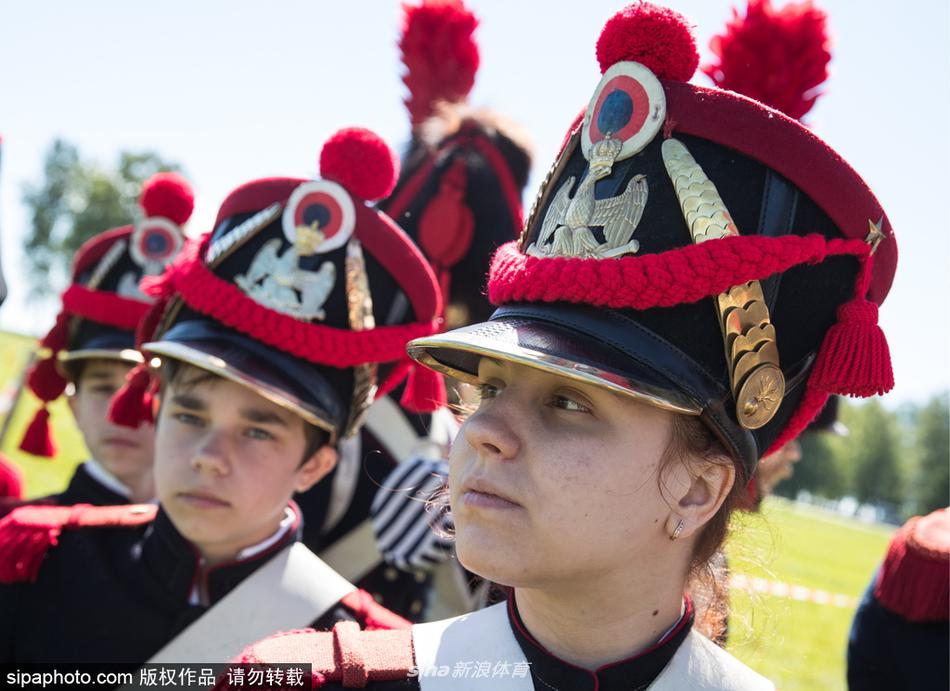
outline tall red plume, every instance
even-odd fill
[[[790,3],[779,10],[772,7],[770,0],[749,0],[745,16],[741,17],[736,9],[723,34],[711,38],[710,48],[718,61],[702,66],[702,70],[719,87],[740,93],[781,111],[793,118],[800,119],[810,110],[821,93],[820,88],[828,76],[828,64],[831,58],[826,13],[808,0],[798,3]]]
[[[480,60],[478,47],[472,35],[479,21],[459,0],[423,0],[421,5],[404,5],[404,18],[399,45],[407,71],[403,79],[410,92],[406,102],[414,128],[433,114],[435,106],[441,102],[453,103],[463,101],[472,89]]]

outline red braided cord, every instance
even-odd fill
[[[779,435],[761,457],[775,453],[787,443],[798,437],[801,432],[812,422],[828,401],[829,393],[814,385],[815,378],[813,369],[806,384],[805,394],[794,412]]]
[[[640,310],[689,303],[719,294],[738,284],[763,279],[801,264],[816,264],[832,256],[853,255],[861,264],[855,284],[854,299],[838,307],[839,323],[828,332],[807,382],[805,395],[786,425],[766,453],[773,453],[804,430],[824,406],[830,393],[867,396],[889,390],[894,384],[886,342],[877,325],[877,305],[865,299],[873,278],[873,260],[868,243],[854,239],[831,239],[814,234],[805,236],[764,237],[760,236],[730,237],[655,254],[625,257],[614,261],[567,258],[537,258],[520,253],[515,242],[501,246],[493,259],[489,282],[489,298],[495,306],[511,302],[552,302],[561,301]]]
[[[761,236],[734,236],[654,254],[631,256],[609,261],[560,257],[540,258],[522,254],[514,241],[501,246],[492,260],[488,289],[489,299],[495,306],[513,302],[569,302],[641,310],[695,302],[706,297],[717,295],[736,285],[754,280],[759,280],[801,264],[815,264],[837,255],[867,256],[871,248],[862,240],[826,239],[820,235],[767,237]]]
[[[438,332],[439,319],[402,325],[379,327],[364,331],[355,331],[302,322],[288,315],[276,312],[254,301],[233,284],[218,277],[204,265],[201,257],[210,238],[206,236],[201,242],[189,243],[182,251],[172,267],[166,271],[160,284],[156,282],[149,287],[150,292],[168,294],[169,283],[189,307],[216,320],[225,325],[290,354],[318,364],[342,368],[373,362],[387,362],[403,358],[407,341]]]
[[[430,155],[396,194],[379,205],[388,215],[398,223],[400,217],[417,196],[436,164],[436,157]]]
[[[108,291],[91,290],[81,285],[73,284],[62,295],[63,311],[71,315],[132,332],[152,305],[148,302],[124,297]]]
[[[859,273],[856,279],[855,287],[854,298],[859,299],[864,299],[869,294],[873,280],[875,261],[875,255],[871,254],[870,247],[868,251],[861,260],[861,264]]]
[[[407,355],[395,365],[385,380],[379,383],[375,396],[377,399],[389,393],[399,385],[407,376],[414,363],[414,361]]]

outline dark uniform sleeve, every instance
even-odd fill
[[[19,606],[22,596],[22,584],[0,584],[0,663],[14,662],[16,654],[15,645],[15,632]]]
[[[876,575],[858,607],[849,636],[847,655],[847,678],[850,691],[891,691],[895,689],[912,689],[916,691],[945,691],[950,681],[950,622],[911,622],[882,606],[873,595]]]
[[[847,656],[847,672],[848,684],[851,691],[895,688],[888,662],[889,655],[887,630],[893,623],[888,620],[896,615],[890,615],[873,597],[874,578],[863,597],[855,615],[849,637]]]

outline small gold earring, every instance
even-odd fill
[[[685,522],[683,519],[679,519],[676,525],[674,530],[669,538],[672,542],[678,539],[685,527]]]

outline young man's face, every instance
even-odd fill
[[[165,384],[157,423],[155,476],[159,500],[177,529],[198,548],[209,564],[232,559],[242,550],[264,540],[276,531],[292,494],[310,488],[335,465],[336,451],[326,445],[304,460],[307,443],[302,418],[267,400],[246,387],[184,365],[173,382]]]
[[[128,486],[138,488],[148,485],[144,490],[146,495],[153,496],[150,491],[154,444],[154,427],[150,424],[142,424],[137,430],[117,425],[108,420],[108,411],[111,398],[124,383],[125,376],[134,365],[118,360],[93,359],[84,363],[80,374],[75,383],[75,392],[69,399],[70,406],[88,449],[94,458],[119,480]]]

